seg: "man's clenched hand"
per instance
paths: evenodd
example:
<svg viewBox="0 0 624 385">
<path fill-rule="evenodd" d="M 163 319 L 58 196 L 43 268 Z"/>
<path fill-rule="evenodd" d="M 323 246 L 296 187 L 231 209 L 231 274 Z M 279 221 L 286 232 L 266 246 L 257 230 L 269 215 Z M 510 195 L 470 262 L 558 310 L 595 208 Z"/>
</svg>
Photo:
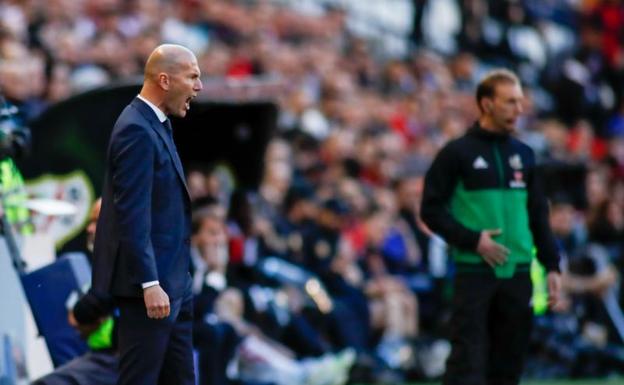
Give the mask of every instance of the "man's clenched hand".
<svg viewBox="0 0 624 385">
<path fill-rule="evenodd" d="M 159 285 L 155 285 L 147 288 L 143 290 L 145 305 L 147 310 L 147 314 L 149 318 L 160 319 L 169 316 L 170 312 L 170 305 L 169 298 L 165 291 Z"/>
</svg>

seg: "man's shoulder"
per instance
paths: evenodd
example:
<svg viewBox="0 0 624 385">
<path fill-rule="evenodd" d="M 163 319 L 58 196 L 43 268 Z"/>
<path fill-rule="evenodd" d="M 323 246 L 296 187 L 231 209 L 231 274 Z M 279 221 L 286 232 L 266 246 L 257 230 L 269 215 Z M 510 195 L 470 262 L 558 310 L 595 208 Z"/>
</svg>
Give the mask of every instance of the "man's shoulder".
<svg viewBox="0 0 624 385">
<path fill-rule="evenodd" d="M 122 126 L 134 124 L 137 125 L 147 125 L 148 121 L 137 107 L 137 99 L 135 99 L 123 109 L 118 118 L 115 125 L 118 126 Z"/>
<path fill-rule="evenodd" d="M 466 149 L 466 145 L 472 140 L 470 136 L 465 134 L 450 140 L 440 149 L 440 152 L 450 152 L 455 153 L 459 151 L 462 151 Z"/>
<path fill-rule="evenodd" d="M 459 146 L 475 139 L 467 132 L 465 132 L 465 133 L 453 139 L 448 142 L 448 145 L 453 146 Z"/>
<path fill-rule="evenodd" d="M 510 141 L 512 148 L 531 157 L 535 156 L 534 155 L 534 151 L 530 146 L 519 139 L 515 137 L 510 137 Z"/>
<path fill-rule="evenodd" d="M 151 133 L 150 126 L 150 122 L 136 106 L 134 102 L 125 107 L 119 116 L 113 128 L 113 135 L 123 132 L 127 133 L 130 131 L 140 133 Z"/>
</svg>

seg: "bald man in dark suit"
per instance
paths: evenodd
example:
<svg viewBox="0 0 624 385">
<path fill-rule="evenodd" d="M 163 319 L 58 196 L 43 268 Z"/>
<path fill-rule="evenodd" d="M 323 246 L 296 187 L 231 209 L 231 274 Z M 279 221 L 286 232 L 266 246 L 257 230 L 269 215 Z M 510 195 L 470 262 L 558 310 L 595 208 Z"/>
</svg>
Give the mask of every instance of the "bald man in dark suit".
<svg viewBox="0 0 624 385">
<path fill-rule="evenodd" d="M 190 385 L 194 384 L 192 348 L 192 310 L 191 279 L 189 274 L 190 252 L 190 201 L 183 171 L 173 140 L 171 124 L 167 116 L 185 117 L 191 101 L 202 88 L 197 60 L 191 51 L 179 45 L 161 45 L 152 52 L 145 66 L 144 83 L 139 95 L 123 110 L 113 129 L 108 149 L 107 168 L 103 189 L 102 204 L 95 240 L 93 271 L 93 291 L 114 296 L 120 312 L 118 327 L 120 362 L 119 385 Z"/>
</svg>

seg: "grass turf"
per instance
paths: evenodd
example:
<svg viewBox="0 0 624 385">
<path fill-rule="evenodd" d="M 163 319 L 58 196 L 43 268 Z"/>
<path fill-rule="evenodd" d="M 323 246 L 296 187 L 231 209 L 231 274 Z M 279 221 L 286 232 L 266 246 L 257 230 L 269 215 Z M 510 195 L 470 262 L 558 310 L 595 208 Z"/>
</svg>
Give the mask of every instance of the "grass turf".
<svg viewBox="0 0 624 385">
<path fill-rule="evenodd" d="M 624 378 L 614 378 L 612 379 L 600 379 L 568 380 L 539 381 L 522 381 L 520 385 L 616 385 L 616 384 L 620 385 L 624 384 Z M 407 383 L 403 385 L 441 385 L 437 382 L 429 382 L 427 383 Z M 367 384 L 360 384 L 361 385 L 367 385 Z M 374 385 L 372 384 L 368 384 L 369 385 Z"/>
</svg>

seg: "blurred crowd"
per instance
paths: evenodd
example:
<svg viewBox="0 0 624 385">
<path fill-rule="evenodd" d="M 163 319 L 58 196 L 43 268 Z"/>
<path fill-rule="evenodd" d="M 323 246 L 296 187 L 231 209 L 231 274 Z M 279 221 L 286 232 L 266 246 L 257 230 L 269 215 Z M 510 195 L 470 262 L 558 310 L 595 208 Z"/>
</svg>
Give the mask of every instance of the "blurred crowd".
<svg viewBox="0 0 624 385">
<path fill-rule="evenodd" d="M 347 1 L 317 1 L 314 13 L 290 1 L 250 0 L 5 0 L 0 3 L 0 90 L 31 120 L 49 105 L 86 89 L 140 74 L 147 54 L 161 41 L 187 45 L 197 54 L 203 77 L 224 78 L 263 77 L 282 80 L 288 87 L 279 98 L 278 131 L 266 150 L 263 181 L 257 191 L 236 190 L 220 167 L 196 164 L 186 170 L 198 215 L 223 221 L 227 229 L 216 252 L 195 236 L 195 289 L 198 295 L 208 289 L 209 307 L 199 310 L 199 324 L 227 321 L 236 331 L 226 344 L 235 356 L 256 370 L 271 355 L 258 353 L 258 340 L 241 344 L 240 335 L 253 335 L 288 348 L 295 357 L 328 357 L 337 372 L 354 363 L 352 378 L 397 381 L 407 378 L 433 378 L 442 374 L 449 347 L 444 339 L 448 320 L 449 280 L 454 272 L 443 241 L 430 232 L 418 217 L 423 177 L 432 158 L 447 141 L 461 135 L 477 116 L 473 90 L 480 76 L 492 67 L 507 66 L 517 71 L 525 86 L 524 116 L 519 123 L 518 135 L 534 148 L 542 165 L 551 204 L 551 222 L 563 256 L 564 287 L 569 301 L 559 314 L 538 314 L 528 373 L 532 377 L 601 376 L 624 372 L 624 320 L 620 308 L 620 277 L 624 268 L 624 4 L 618 0 L 534 0 L 516 1 L 472 0 L 412 0 L 414 31 L 402 37 L 410 49 L 400 57 L 385 50 L 383 39 L 359 35 L 350 28 L 352 13 Z M 239 365 L 238 375 L 250 379 L 243 366 Z"/>
</svg>

